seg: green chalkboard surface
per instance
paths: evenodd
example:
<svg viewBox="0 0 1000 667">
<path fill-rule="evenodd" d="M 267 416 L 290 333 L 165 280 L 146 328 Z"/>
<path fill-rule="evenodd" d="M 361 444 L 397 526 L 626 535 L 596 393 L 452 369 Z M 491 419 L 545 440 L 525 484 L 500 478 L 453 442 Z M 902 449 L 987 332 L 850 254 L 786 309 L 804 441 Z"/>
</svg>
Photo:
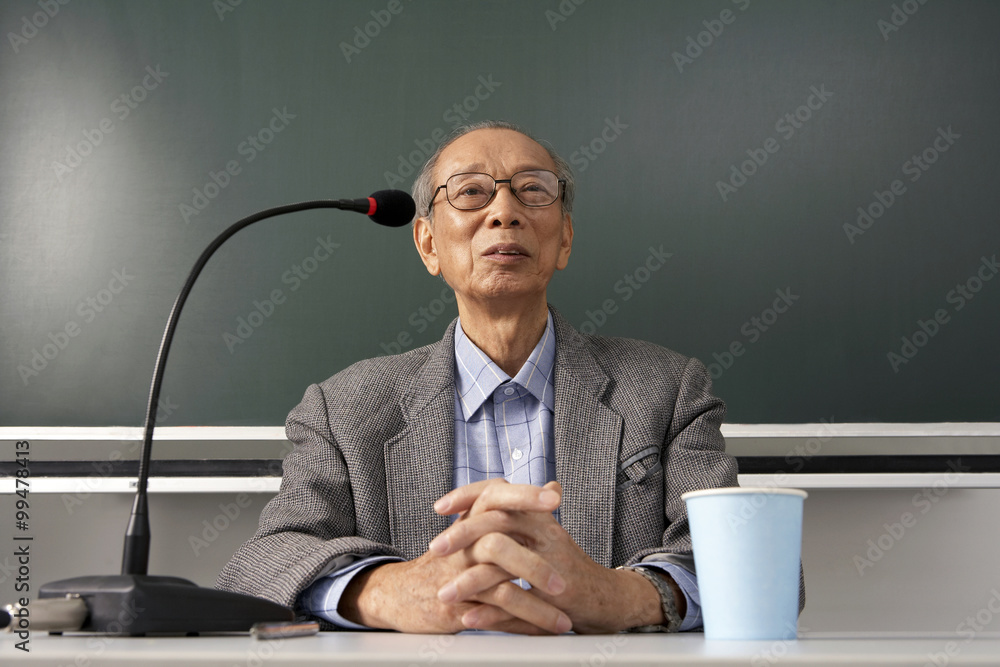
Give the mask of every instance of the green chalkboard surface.
<svg viewBox="0 0 1000 667">
<path fill-rule="evenodd" d="M 0 346 L 0 426 L 140 425 L 155 353 L 171 304 L 201 249 L 230 223 L 257 210 L 308 199 L 358 197 L 389 187 L 410 189 L 415 168 L 458 123 L 494 118 L 511 120 L 547 140 L 571 162 L 578 180 L 573 257 L 551 286 L 550 301 L 584 332 L 647 339 L 704 360 L 729 408 L 727 421 L 745 423 L 1000 421 L 1000 186 L 1000 4 L 988 1 L 783 2 L 760 0 L 657 2 L 550 0 L 527 2 L 285 2 L 258 0 L 45 2 L 9 0 L 0 5 Z M 164 387 L 166 425 L 279 425 L 305 389 L 359 359 L 433 343 L 457 313 L 451 293 L 419 263 L 409 231 L 381 228 L 354 214 L 316 210 L 257 224 L 223 245 L 196 285 L 179 325 Z"/>
</svg>

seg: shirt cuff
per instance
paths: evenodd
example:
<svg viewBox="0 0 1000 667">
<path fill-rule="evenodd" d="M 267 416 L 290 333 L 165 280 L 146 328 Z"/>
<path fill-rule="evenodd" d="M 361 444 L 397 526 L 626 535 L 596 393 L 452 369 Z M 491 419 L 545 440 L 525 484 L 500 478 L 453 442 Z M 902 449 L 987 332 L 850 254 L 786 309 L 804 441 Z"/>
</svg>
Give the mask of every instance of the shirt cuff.
<svg viewBox="0 0 1000 667">
<path fill-rule="evenodd" d="M 676 564 L 667 562 L 651 561 L 638 562 L 634 567 L 648 567 L 657 569 L 670 575 L 684 594 L 686 602 L 686 612 L 678 631 L 686 631 L 699 628 L 703 625 L 700 602 L 700 597 L 696 575 Z"/>
<path fill-rule="evenodd" d="M 404 560 L 394 556 L 372 556 L 357 560 L 317 580 L 302 592 L 299 599 L 301 607 L 310 613 L 330 622 L 339 628 L 350 630 L 369 630 L 373 628 L 352 622 L 342 617 L 338 612 L 338 606 L 341 598 L 351 580 L 362 571 L 373 565 L 386 562 L 398 562 Z"/>
</svg>

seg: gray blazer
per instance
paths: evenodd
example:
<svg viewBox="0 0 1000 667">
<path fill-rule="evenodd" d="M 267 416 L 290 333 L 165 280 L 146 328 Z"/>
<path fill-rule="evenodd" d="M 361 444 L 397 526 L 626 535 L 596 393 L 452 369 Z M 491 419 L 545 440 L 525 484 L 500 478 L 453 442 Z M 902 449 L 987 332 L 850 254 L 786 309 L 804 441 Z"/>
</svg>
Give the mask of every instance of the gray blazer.
<svg viewBox="0 0 1000 667">
<path fill-rule="evenodd" d="M 299 593 L 319 576 L 360 556 L 387 554 L 413 559 L 424 553 L 430 540 L 449 525 L 449 519 L 433 512 L 432 502 L 452 489 L 454 434 L 454 321 L 440 342 L 398 355 L 365 360 L 308 389 L 302 401 L 288 416 L 285 432 L 296 448 L 284 459 L 284 474 L 279 493 L 262 512 L 258 532 L 240 548 L 218 578 L 217 586 L 294 606 Z M 686 510 L 680 494 L 694 489 L 737 485 L 737 462 L 725 452 L 720 427 L 725 411 L 724 402 L 711 395 L 709 375 L 702 363 L 648 342 L 583 335 L 553 310 L 556 340 L 554 428 L 557 478 L 564 488 L 560 514 L 563 527 L 592 559 L 607 568 L 647 560 L 669 560 L 693 569 Z"/>
</svg>

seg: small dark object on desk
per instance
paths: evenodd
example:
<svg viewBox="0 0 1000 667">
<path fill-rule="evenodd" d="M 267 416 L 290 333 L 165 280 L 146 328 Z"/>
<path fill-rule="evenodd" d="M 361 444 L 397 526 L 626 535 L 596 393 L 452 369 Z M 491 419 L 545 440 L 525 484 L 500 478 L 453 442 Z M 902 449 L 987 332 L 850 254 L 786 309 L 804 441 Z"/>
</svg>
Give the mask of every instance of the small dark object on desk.
<svg viewBox="0 0 1000 667">
<path fill-rule="evenodd" d="M 262 640 L 315 635 L 319 632 L 319 626 L 318 622 L 312 621 L 292 621 L 294 622 L 276 623 L 268 623 L 264 622 L 253 625 L 250 631 L 251 635 L 256 639 Z"/>
</svg>

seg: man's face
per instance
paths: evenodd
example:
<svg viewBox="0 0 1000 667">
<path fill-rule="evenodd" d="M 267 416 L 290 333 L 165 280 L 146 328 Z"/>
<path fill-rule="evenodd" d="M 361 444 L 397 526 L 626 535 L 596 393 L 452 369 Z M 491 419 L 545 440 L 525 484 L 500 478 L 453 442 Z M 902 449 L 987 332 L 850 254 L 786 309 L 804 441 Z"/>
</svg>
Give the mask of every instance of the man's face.
<svg viewBox="0 0 1000 667">
<path fill-rule="evenodd" d="M 545 296 L 546 288 L 555 270 L 565 268 L 570 255 L 573 233 L 570 216 L 562 214 L 561 199 L 546 207 L 527 207 L 515 198 L 508 184 L 498 184 L 495 196 L 484 208 L 471 211 L 456 210 L 448 201 L 444 189 L 440 190 L 433 201 L 433 224 L 426 218 L 418 218 L 414 228 L 415 242 L 427 269 L 432 275 L 442 275 L 461 301 L 529 302 Z M 466 172 L 480 172 L 504 180 L 521 171 L 536 169 L 556 170 L 553 161 L 542 146 L 518 132 L 501 129 L 485 129 L 469 133 L 452 142 L 440 155 L 435 170 L 434 186 L 444 184 L 451 175 Z"/>
</svg>

